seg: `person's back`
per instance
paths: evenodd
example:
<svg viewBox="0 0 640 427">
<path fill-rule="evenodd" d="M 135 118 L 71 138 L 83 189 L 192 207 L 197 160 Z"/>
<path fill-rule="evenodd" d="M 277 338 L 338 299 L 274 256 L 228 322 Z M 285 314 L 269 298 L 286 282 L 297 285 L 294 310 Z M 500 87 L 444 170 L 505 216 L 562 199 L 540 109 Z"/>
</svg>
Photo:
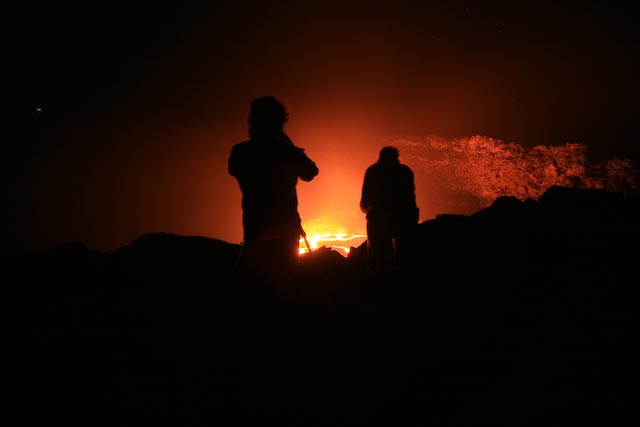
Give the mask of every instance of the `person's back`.
<svg viewBox="0 0 640 427">
<path fill-rule="evenodd" d="M 367 243 L 370 268 L 374 271 L 391 271 L 397 269 L 400 256 L 402 240 L 410 233 L 413 226 L 418 223 L 419 211 L 416 203 L 415 192 L 414 175 L 409 167 L 399 162 L 399 151 L 394 147 L 384 147 L 380 152 L 379 160 L 366 169 L 360 203 L 361 210 L 366 213 L 367 225 Z"/>
<path fill-rule="evenodd" d="M 368 168 L 365 174 L 365 182 L 361 204 L 367 215 L 367 220 L 399 225 L 405 223 L 411 223 L 417 220 L 417 207 L 415 203 L 414 180 L 413 172 L 405 164 L 390 162 L 378 162 Z"/>
<path fill-rule="evenodd" d="M 309 182 L 318 172 L 317 167 L 306 155 L 302 149 L 294 146 L 285 134 L 248 140 L 233 147 L 229 161 L 229 173 L 237 179 L 242 192 L 243 224 L 245 242 L 269 236 L 284 236 L 292 233 L 299 236 L 300 228 L 300 218 L 297 211 L 298 203 L 296 188 L 298 178 Z"/>
<path fill-rule="evenodd" d="M 276 298 L 292 290 L 287 288 L 293 280 L 297 266 L 299 241 L 302 229 L 298 209 L 296 186 L 298 179 L 310 182 L 318 173 L 317 165 L 305 154 L 303 149 L 294 145 L 282 129 L 287 118 L 283 105 L 273 97 L 267 96 L 252 101 L 249 117 L 250 139 L 233 146 L 228 162 L 228 172 L 236 178 L 242 193 L 243 227 L 244 235 L 242 253 L 238 263 L 239 269 L 250 282 L 259 286 L 261 292 L 275 293 Z"/>
</svg>

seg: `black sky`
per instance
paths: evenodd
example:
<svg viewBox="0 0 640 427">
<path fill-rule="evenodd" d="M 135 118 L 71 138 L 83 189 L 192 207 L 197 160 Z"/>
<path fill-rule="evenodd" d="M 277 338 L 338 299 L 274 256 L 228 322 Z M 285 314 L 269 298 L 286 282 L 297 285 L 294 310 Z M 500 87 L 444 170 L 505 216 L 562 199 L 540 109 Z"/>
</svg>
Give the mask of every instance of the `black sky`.
<svg viewBox="0 0 640 427">
<path fill-rule="evenodd" d="M 383 138 L 395 135 L 462 137 L 479 134 L 524 145 L 586 143 L 593 158 L 617 156 L 640 159 L 638 136 L 638 5 L 621 2 L 375 2 L 138 2 L 126 4 L 88 2 L 83 6 L 29 4 L 7 8 L 3 30 L 7 119 L 3 163 L 6 207 L 2 213 L 3 253 L 28 251 L 71 239 L 101 250 L 112 250 L 145 232 L 160 231 L 205 235 L 230 241 L 240 241 L 239 192 L 225 169 L 230 146 L 246 137 L 246 110 L 251 99 L 270 92 L 290 108 L 289 133 L 319 164 L 323 180 L 313 207 L 301 206 L 303 215 L 313 216 L 348 202 L 329 194 L 341 178 L 358 192 L 363 169 L 374 160 Z"/>
</svg>

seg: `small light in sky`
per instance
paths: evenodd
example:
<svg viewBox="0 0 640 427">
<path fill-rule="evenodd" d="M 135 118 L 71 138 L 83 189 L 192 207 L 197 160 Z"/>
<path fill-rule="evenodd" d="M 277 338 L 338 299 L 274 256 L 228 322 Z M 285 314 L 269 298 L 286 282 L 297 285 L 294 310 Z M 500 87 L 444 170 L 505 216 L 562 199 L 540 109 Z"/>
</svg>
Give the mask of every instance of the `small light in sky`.
<svg viewBox="0 0 640 427">
<path fill-rule="evenodd" d="M 41 113 L 43 110 L 44 109 L 40 106 L 36 106 L 35 109 L 35 110 L 37 113 Z"/>
</svg>

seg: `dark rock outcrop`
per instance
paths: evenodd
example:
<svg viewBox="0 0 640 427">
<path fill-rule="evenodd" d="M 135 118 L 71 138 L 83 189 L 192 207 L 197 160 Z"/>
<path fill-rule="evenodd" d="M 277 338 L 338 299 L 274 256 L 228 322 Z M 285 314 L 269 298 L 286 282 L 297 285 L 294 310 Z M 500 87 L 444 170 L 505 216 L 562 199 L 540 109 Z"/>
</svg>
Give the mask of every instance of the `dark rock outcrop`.
<svg viewBox="0 0 640 427">
<path fill-rule="evenodd" d="M 65 244 L 28 256 L 7 259 L 12 319 L 17 323 L 18 341 L 14 352 L 15 390 L 29 424 L 59 421 L 69 424 L 145 424 L 169 421 L 178 426 L 274 421 L 299 423 L 366 424 L 374 422 L 450 425 L 538 425 L 550 421 L 571 425 L 593 420 L 616 424 L 635 416 L 634 402 L 627 390 L 635 363 L 634 351 L 638 242 L 640 235 L 640 200 L 604 191 L 552 187 L 538 200 L 503 197 L 472 215 L 440 215 L 417 226 L 407 268 L 391 278 L 370 277 L 364 267 L 366 244 L 352 250 L 348 259 L 325 247 L 301 258 L 295 301 L 265 311 L 256 300 L 241 314 L 229 302 L 240 282 L 233 268 L 241 247 L 220 240 L 163 233 L 145 235 L 111 254 L 96 253 L 79 244 Z"/>
</svg>

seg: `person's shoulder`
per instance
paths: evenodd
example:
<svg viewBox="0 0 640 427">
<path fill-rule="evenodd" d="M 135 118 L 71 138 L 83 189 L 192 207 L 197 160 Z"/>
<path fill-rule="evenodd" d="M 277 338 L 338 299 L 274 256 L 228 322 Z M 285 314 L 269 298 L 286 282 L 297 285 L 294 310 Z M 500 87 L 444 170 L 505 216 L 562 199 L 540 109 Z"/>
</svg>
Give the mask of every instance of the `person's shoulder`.
<svg viewBox="0 0 640 427">
<path fill-rule="evenodd" d="M 374 163 L 367 167 L 365 172 L 368 173 L 372 173 L 379 169 L 379 165 L 378 163 Z"/>
<path fill-rule="evenodd" d="M 300 159 L 308 157 L 305 152 L 304 148 L 300 147 L 296 145 L 290 141 L 286 142 L 273 144 L 273 148 L 280 153 L 290 156 L 295 159 Z"/>
<path fill-rule="evenodd" d="M 231 149 L 231 152 L 240 152 L 244 150 L 250 149 L 253 144 L 252 144 L 251 140 L 247 140 L 234 144 Z"/>
<path fill-rule="evenodd" d="M 404 171 L 408 173 L 413 174 L 413 171 L 408 165 L 404 164 L 400 164 L 400 166 Z"/>
</svg>

